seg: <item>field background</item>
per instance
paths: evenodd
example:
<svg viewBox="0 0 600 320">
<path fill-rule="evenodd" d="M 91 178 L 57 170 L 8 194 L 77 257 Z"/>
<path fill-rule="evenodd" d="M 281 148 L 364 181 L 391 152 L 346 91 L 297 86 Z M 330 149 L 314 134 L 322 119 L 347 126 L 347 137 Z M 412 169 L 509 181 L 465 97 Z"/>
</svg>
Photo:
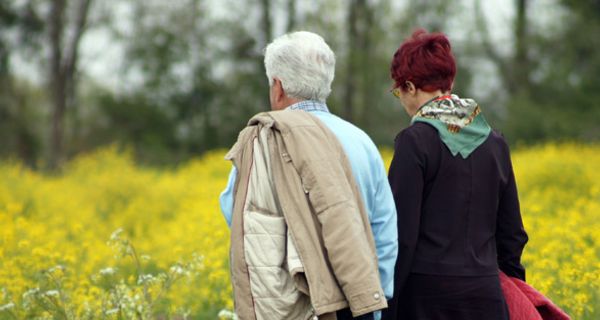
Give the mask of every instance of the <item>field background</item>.
<svg viewBox="0 0 600 320">
<path fill-rule="evenodd" d="M 228 272 L 228 252 L 229 232 L 219 210 L 218 195 L 225 185 L 230 164 L 223 160 L 224 151 L 215 151 L 172 170 L 140 167 L 129 153 L 118 152 L 113 146 L 80 156 L 68 163 L 62 175 L 51 175 L 34 172 L 14 162 L 0 163 L 0 319 L 131 319 L 211 319 L 226 318 L 233 307 Z M 548 144 L 514 151 L 513 158 L 525 225 L 531 239 L 523 257 L 527 270 L 528 282 L 547 295 L 575 319 L 600 319 L 600 146 L 569 144 Z M 381 152 L 388 166 L 392 154 L 386 148 Z"/>
<path fill-rule="evenodd" d="M 225 185 L 230 164 L 223 160 L 224 149 L 231 146 L 252 115 L 269 109 L 269 85 L 264 66 L 264 48 L 276 38 L 291 31 L 306 30 L 320 34 L 336 55 L 336 70 L 327 104 L 330 111 L 364 130 L 376 143 L 389 164 L 394 136 L 412 121 L 390 90 L 395 84 L 390 77 L 390 64 L 400 43 L 419 28 L 448 35 L 458 68 L 452 91 L 462 97 L 476 99 L 492 127 L 502 132 L 512 148 L 525 223 L 531 239 L 524 256 L 529 281 L 577 319 L 600 320 L 600 53 L 600 5 L 599 0 L 493 0 L 489 1 L 455 0 L 407 1 L 381 0 L 259 0 L 0 0 L 0 319 L 208 319 L 231 318 L 232 301 L 228 273 L 228 229 L 219 211 L 218 195 Z"/>
</svg>

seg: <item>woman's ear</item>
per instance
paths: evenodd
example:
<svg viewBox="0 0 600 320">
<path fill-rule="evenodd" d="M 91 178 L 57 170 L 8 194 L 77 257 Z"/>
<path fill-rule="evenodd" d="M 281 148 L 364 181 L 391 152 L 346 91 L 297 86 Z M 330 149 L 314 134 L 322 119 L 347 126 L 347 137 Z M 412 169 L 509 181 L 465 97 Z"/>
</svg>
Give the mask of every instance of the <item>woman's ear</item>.
<svg viewBox="0 0 600 320">
<path fill-rule="evenodd" d="M 416 94 L 416 88 L 414 84 L 410 81 L 406 81 L 405 84 L 406 92 L 412 95 Z"/>
</svg>

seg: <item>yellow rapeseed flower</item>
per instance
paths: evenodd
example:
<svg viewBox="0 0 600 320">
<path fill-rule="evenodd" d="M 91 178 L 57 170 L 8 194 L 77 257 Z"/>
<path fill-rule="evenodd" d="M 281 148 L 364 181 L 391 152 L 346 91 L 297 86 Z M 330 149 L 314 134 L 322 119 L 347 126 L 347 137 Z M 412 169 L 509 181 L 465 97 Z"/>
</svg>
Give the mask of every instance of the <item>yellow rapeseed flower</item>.
<svg viewBox="0 0 600 320">
<path fill-rule="evenodd" d="M 138 312 L 148 318 L 185 317 L 216 320 L 220 311 L 233 309 L 228 262 L 229 230 L 220 212 L 218 196 L 226 184 L 231 164 L 223 160 L 224 150 L 211 152 L 174 170 L 153 169 L 137 166 L 129 153 L 120 153 L 111 147 L 81 156 L 69 163 L 62 176 L 49 176 L 29 170 L 15 163 L 0 164 L 0 304 L 10 306 L 11 316 L 0 310 L 0 319 L 15 316 L 20 319 L 31 317 L 51 319 L 58 311 L 32 306 L 29 298 L 49 292 L 70 319 L 114 319 Z M 528 281 L 576 319 L 600 319 L 600 169 L 600 147 L 571 144 L 548 144 L 514 152 L 513 159 L 524 222 L 530 238 L 523 257 Z M 121 254 L 106 242 L 119 227 L 122 233 L 116 235 L 123 250 Z M 392 151 L 385 148 L 382 153 L 387 168 L 391 160 Z M 118 292 L 123 308 L 115 307 L 111 300 Z"/>
</svg>

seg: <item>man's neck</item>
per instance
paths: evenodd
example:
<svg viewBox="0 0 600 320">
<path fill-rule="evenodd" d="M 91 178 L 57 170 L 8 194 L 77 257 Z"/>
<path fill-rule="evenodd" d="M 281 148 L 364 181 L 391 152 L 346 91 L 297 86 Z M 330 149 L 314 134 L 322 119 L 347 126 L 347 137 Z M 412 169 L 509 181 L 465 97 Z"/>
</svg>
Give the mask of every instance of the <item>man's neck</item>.
<svg viewBox="0 0 600 320">
<path fill-rule="evenodd" d="M 275 108 L 272 109 L 275 110 L 283 110 L 287 108 L 292 105 L 302 101 L 304 101 L 304 99 L 299 99 L 295 98 L 285 97 L 283 101 Z"/>
</svg>

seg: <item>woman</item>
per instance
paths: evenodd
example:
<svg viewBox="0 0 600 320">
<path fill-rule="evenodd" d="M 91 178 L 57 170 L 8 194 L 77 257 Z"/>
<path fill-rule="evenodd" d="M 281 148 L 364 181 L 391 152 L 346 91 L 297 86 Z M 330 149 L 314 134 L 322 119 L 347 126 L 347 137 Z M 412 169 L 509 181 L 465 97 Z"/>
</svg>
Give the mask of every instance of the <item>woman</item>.
<svg viewBox="0 0 600 320">
<path fill-rule="evenodd" d="M 521 253 L 528 239 L 523 227 L 508 146 L 503 137 L 489 127 L 475 101 L 450 94 L 456 72 L 455 61 L 446 35 L 418 30 L 403 43 L 392 58 L 391 75 L 395 83 L 393 92 L 412 119 L 412 123 L 396 137 L 394 155 L 389 171 L 389 178 L 398 213 L 399 252 L 395 272 L 395 285 L 394 296 L 384 314 L 385 319 L 508 319 L 508 313 L 499 282 L 499 269 L 508 275 L 525 280 L 525 271 L 520 262 Z"/>
</svg>

